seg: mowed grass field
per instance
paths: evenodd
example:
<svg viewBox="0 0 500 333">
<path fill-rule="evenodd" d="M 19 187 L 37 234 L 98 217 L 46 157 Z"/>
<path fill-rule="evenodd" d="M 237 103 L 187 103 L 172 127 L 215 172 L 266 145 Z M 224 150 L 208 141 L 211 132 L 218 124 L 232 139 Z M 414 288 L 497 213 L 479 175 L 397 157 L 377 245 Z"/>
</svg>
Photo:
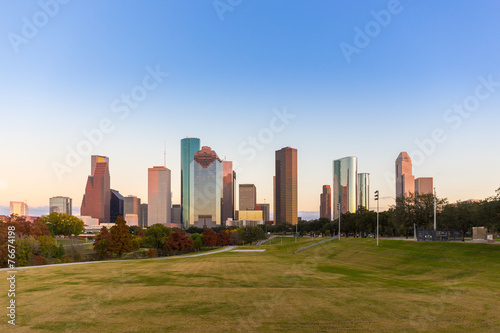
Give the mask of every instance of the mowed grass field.
<svg viewBox="0 0 500 333">
<path fill-rule="evenodd" d="M 293 250 L 320 240 L 284 238 L 282 245 L 279 238 L 259 248 L 267 250 L 262 253 L 227 252 L 195 258 L 168 260 L 143 260 L 18 270 L 17 279 L 17 327 L 13 329 L 7 325 L 7 316 L 3 315 L 0 331 L 32 332 L 319 332 L 337 331 L 358 332 L 500 332 L 500 246 L 484 244 L 440 243 L 421 243 L 393 240 L 381 240 L 378 248 L 374 239 L 349 239 L 335 240 L 295 254 Z M 1 301 L 4 314 L 8 303 L 6 272 L 1 272 Z"/>
</svg>

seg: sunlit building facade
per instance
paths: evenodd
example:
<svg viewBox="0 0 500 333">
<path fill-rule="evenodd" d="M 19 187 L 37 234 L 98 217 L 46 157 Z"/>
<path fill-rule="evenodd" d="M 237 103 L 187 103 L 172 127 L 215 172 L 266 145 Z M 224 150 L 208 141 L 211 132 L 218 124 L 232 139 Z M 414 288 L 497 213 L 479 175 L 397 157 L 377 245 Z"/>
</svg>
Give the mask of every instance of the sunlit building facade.
<svg viewBox="0 0 500 333">
<path fill-rule="evenodd" d="M 190 202 L 191 196 L 190 189 L 191 191 L 190 181 L 191 177 L 190 173 L 191 163 L 194 159 L 194 155 L 200 150 L 200 138 L 186 138 L 181 140 L 181 220 L 184 227 L 189 226 L 190 222 Z"/>
<path fill-rule="evenodd" d="M 150 226 L 154 224 L 163 224 L 167 226 L 171 223 L 171 170 L 163 166 L 156 166 L 148 169 L 148 225 Z"/>
<path fill-rule="evenodd" d="M 10 215 L 15 214 L 13 215 L 17 215 L 21 217 L 28 217 L 29 215 L 29 208 L 26 202 L 20 202 L 10 201 Z"/>
<path fill-rule="evenodd" d="M 131 195 L 124 197 L 124 213 L 125 215 L 130 214 L 136 214 L 139 222 L 141 219 L 141 199 L 135 196 Z"/>
<path fill-rule="evenodd" d="M 333 167 L 334 173 L 333 182 L 334 186 L 333 201 L 334 219 L 337 219 L 341 213 L 343 214 L 348 212 L 355 213 L 357 208 L 357 157 L 351 156 L 333 161 Z M 340 211 L 339 208 L 339 203 L 340 205 Z"/>
<path fill-rule="evenodd" d="M 195 154 L 190 167 L 190 209 L 189 224 L 184 227 L 194 226 L 203 228 L 220 226 L 222 222 L 222 217 L 221 210 L 223 194 L 223 164 L 215 152 L 210 147 L 204 146 L 200 151 Z"/>
<path fill-rule="evenodd" d="M 396 176 L 395 174 L 396 182 L 396 197 L 400 197 L 404 194 L 415 193 L 415 178 L 412 173 L 412 162 L 410 157 L 407 152 L 401 152 L 396 161 Z"/>
<path fill-rule="evenodd" d="M 91 174 L 88 178 L 81 207 L 81 215 L 99 219 L 99 223 L 110 223 L 110 207 L 111 195 L 110 182 L 109 161 L 108 157 L 96 155 L 91 156 Z"/>
<path fill-rule="evenodd" d="M 366 210 L 370 210 L 370 174 L 368 173 L 359 173 L 358 176 L 358 189 L 357 193 L 358 193 L 357 201 L 358 207 L 366 209 Z"/>
<path fill-rule="evenodd" d="M 420 177 L 415 180 L 415 195 L 433 194 L 433 178 L 431 177 Z"/>
</svg>

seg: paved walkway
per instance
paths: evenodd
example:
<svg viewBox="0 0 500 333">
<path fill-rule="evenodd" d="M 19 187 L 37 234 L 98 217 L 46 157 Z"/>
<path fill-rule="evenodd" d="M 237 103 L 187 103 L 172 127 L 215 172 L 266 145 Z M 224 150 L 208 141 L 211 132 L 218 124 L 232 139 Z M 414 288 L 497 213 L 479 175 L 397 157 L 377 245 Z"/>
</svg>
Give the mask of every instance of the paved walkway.
<svg viewBox="0 0 500 333">
<path fill-rule="evenodd" d="M 198 257 L 203 256 L 210 255 L 223 252 L 231 251 L 235 246 L 228 246 L 224 248 L 214 251 L 188 255 L 175 256 L 154 258 L 149 258 L 116 260 L 91 261 L 59 264 L 46 265 L 32 266 L 16 267 L 15 269 L 4 268 L 0 269 L 0 271 L 15 271 L 24 269 L 28 269 L 48 267 L 59 267 L 73 265 L 95 264 L 97 263 L 126 262 L 141 260 L 161 260 L 178 259 Z"/>
</svg>

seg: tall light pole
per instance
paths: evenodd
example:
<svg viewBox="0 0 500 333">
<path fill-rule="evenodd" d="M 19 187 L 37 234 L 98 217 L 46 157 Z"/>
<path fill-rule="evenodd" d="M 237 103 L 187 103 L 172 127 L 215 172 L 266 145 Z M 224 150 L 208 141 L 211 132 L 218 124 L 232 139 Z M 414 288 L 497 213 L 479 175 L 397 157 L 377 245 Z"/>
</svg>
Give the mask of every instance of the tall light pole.
<svg viewBox="0 0 500 333">
<path fill-rule="evenodd" d="M 297 242 L 298 232 L 298 222 L 297 220 L 296 227 L 295 240 L 295 244 Z"/>
<path fill-rule="evenodd" d="M 337 208 L 339 213 L 338 230 L 338 236 L 339 242 L 341 237 L 340 225 L 341 213 L 341 209 L 340 211 L 341 206 L 340 201 L 337 205 Z"/>
<path fill-rule="evenodd" d="M 375 196 L 374 200 L 377 201 L 377 247 L 379 244 L 379 191 L 375 191 Z"/>
<path fill-rule="evenodd" d="M 438 230 L 437 229 L 437 222 L 436 224 L 437 218 L 437 201 L 436 190 L 434 187 L 434 231 Z"/>
</svg>

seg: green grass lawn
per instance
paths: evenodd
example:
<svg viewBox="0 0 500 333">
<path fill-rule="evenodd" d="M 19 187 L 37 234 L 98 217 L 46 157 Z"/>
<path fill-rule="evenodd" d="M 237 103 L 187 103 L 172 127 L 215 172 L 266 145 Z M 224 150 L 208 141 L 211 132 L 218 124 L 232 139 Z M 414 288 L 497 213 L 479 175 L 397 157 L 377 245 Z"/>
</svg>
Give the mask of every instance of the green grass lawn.
<svg viewBox="0 0 500 333">
<path fill-rule="evenodd" d="M 167 260 L 145 260 L 58 267 L 45 267 L 18 271 L 17 294 L 18 331 L 67 332 L 249 332 L 305 332 L 347 331 L 352 332 L 458 332 L 498 332 L 500 327 L 500 246 L 487 244 L 423 243 L 382 239 L 378 248 L 374 239 L 349 239 L 335 240 L 295 254 L 294 250 L 324 239 L 294 238 L 278 238 L 259 247 L 266 252 L 255 253 L 227 252 L 202 257 Z M 1 282 L 0 304 L 7 304 L 6 272 L 0 272 Z M 7 320 L 5 314 L 0 331 L 7 331 Z"/>
</svg>

